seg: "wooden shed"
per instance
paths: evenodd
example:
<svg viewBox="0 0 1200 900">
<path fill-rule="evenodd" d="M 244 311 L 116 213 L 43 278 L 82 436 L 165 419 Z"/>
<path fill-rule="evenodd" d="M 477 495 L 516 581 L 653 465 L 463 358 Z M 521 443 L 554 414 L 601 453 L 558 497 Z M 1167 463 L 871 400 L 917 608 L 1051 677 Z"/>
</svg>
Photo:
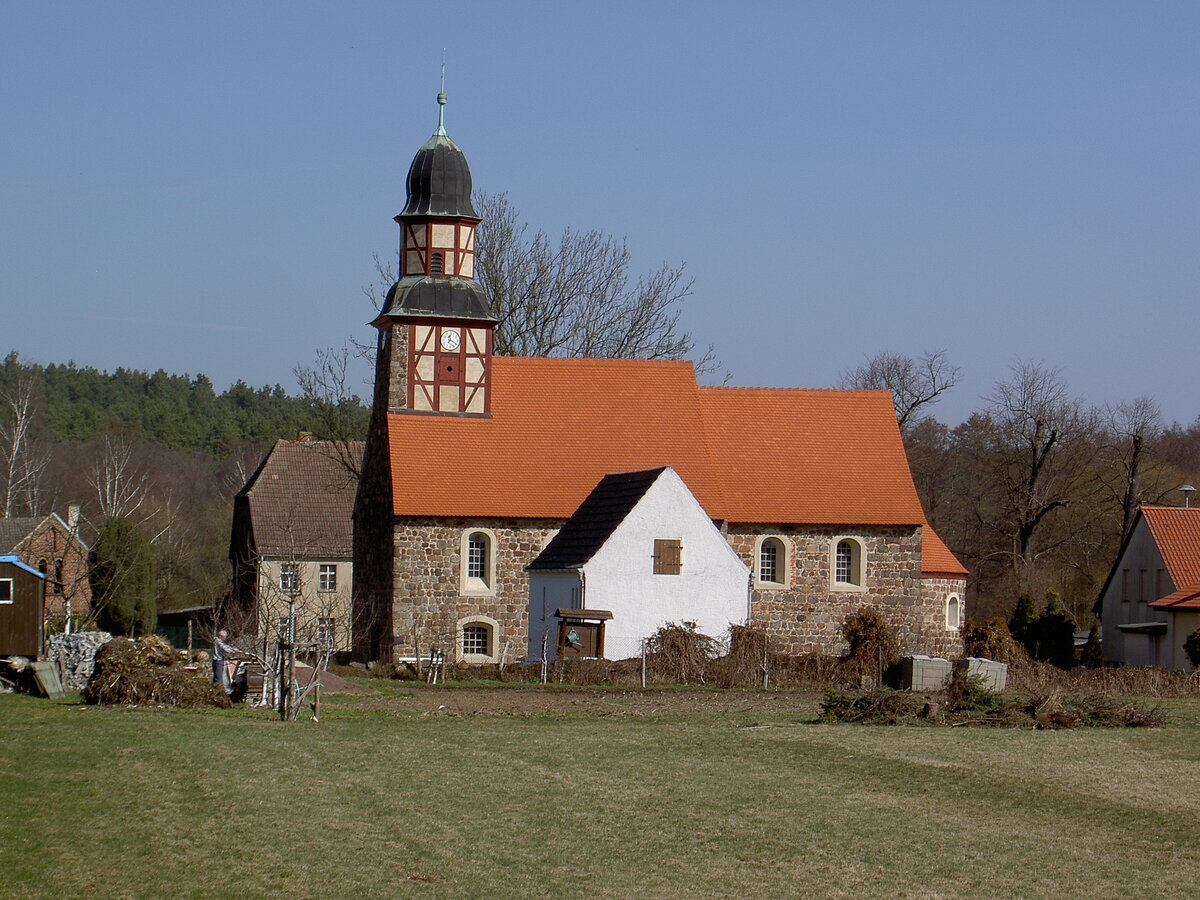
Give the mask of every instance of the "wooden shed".
<svg viewBox="0 0 1200 900">
<path fill-rule="evenodd" d="M 42 640 L 44 592 L 44 575 L 23 562 L 15 555 L 0 556 L 0 656 L 22 656 L 37 659 L 41 652 Z"/>
</svg>

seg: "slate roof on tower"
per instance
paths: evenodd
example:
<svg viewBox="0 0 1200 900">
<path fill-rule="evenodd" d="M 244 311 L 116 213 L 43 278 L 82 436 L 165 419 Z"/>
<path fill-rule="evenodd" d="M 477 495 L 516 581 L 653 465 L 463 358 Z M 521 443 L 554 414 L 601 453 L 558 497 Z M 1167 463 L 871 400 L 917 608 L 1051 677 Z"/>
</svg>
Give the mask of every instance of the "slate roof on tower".
<svg viewBox="0 0 1200 900">
<path fill-rule="evenodd" d="M 439 130 L 418 151 L 411 164 L 407 178 L 408 201 L 400 216 L 435 216 L 479 218 L 472 204 L 472 180 L 470 170 L 463 152 L 444 132 L 439 125 Z"/>
</svg>

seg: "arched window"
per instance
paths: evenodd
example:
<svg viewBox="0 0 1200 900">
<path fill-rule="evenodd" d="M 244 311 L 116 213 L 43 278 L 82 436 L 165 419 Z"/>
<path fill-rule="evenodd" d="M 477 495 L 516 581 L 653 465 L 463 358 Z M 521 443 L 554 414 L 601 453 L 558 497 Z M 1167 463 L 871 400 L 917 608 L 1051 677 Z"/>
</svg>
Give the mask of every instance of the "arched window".
<svg viewBox="0 0 1200 900">
<path fill-rule="evenodd" d="M 758 539 L 755 560 L 755 581 L 758 588 L 777 588 L 786 586 L 788 579 L 789 563 L 787 547 L 782 538 L 775 536 L 762 536 Z"/>
<path fill-rule="evenodd" d="M 952 630 L 958 630 L 960 626 L 961 616 L 961 602 L 957 594 L 950 594 L 946 601 L 945 618 L 946 628 Z"/>
<path fill-rule="evenodd" d="M 461 569 L 460 592 L 466 594 L 493 594 L 495 586 L 495 536 L 487 529 L 477 528 L 463 531 L 461 546 Z"/>
<path fill-rule="evenodd" d="M 835 539 L 831 563 L 831 587 L 835 590 L 863 590 L 865 586 L 864 547 L 859 539 L 852 537 L 843 537 Z"/>
<path fill-rule="evenodd" d="M 458 620 L 458 640 L 459 660 L 469 664 L 494 663 L 497 658 L 496 648 L 499 642 L 500 625 L 497 621 L 485 616 L 471 616 Z"/>
<path fill-rule="evenodd" d="M 432 253 L 430 260 L 430 273 L 439 275 L 444 273 L 444 258 L 442 253 Z"/>
</svg>

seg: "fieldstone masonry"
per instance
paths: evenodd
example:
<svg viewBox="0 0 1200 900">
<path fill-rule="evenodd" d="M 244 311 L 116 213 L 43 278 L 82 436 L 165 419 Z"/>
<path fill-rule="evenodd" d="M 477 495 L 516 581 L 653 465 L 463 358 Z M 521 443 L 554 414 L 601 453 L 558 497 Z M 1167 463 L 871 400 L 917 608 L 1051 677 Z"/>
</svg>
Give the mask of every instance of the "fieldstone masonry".
<svg viewBox="0 0 1200 900">
<path fill-rule="evenodd" d="M 781 589 L 756 588 L 751 591 L 752 622 L 777 637 L 780 652 L 840 654 L 846 650 L 840 629 L 846 617 L 868 606 L 879 608 L 899 635 L 903 652 L 953 657 L 962 653 L 959 633 L 945 625 L 945 600 L 951 592 L 963 598 L 963 579 L 920 577 L 920 527 L 812 527 L 730 526 L 725 533 L 733 549 L 753 570 L 757 537 L 775 535 L 789 546 L 788 582 Z M 459 621 L 468 616 L 485 616 L 498 622 L 494 652 L 511 660 L 522 657 L 527 643 L 528 578 L 524 570 L 562 525 L 561 521 L 407 518 L 394 521 L 390 583 L 396 585 L 390 603 L 388 636 L 392 658 L 426 655 L 433 648 L 445 649 L 450 659 L 458 658 Z M 484 597 L 461 592 L 463 532 L 483 528 L 495 536 L 495 568 L 491 592 Z M 842 535 L 858 538 L 865 549 L 863 590 L 834 590 L 830 585 L 831 545 Z"/>
</svg>

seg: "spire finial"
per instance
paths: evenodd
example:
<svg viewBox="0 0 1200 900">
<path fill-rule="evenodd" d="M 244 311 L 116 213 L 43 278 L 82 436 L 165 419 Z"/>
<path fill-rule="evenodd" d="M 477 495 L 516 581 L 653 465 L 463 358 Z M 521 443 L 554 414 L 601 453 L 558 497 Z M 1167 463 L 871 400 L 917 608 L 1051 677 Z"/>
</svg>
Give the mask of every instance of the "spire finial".
<svg viewBox="0 0 1200 900">
<path fill-rule="evenodd" d="M 447 134 L 444 128 L 444 110 L 447 100 L 445 92 L 445 57 L 446 51 L 443 47 L 443 59 L 441 69 L 441 77 L 440 90 L 437 96 L 437 101 L 439 105 L 439 116 L 437 129 L 435 133 L 437 135 L 446 136 Z"/>
</svg>

